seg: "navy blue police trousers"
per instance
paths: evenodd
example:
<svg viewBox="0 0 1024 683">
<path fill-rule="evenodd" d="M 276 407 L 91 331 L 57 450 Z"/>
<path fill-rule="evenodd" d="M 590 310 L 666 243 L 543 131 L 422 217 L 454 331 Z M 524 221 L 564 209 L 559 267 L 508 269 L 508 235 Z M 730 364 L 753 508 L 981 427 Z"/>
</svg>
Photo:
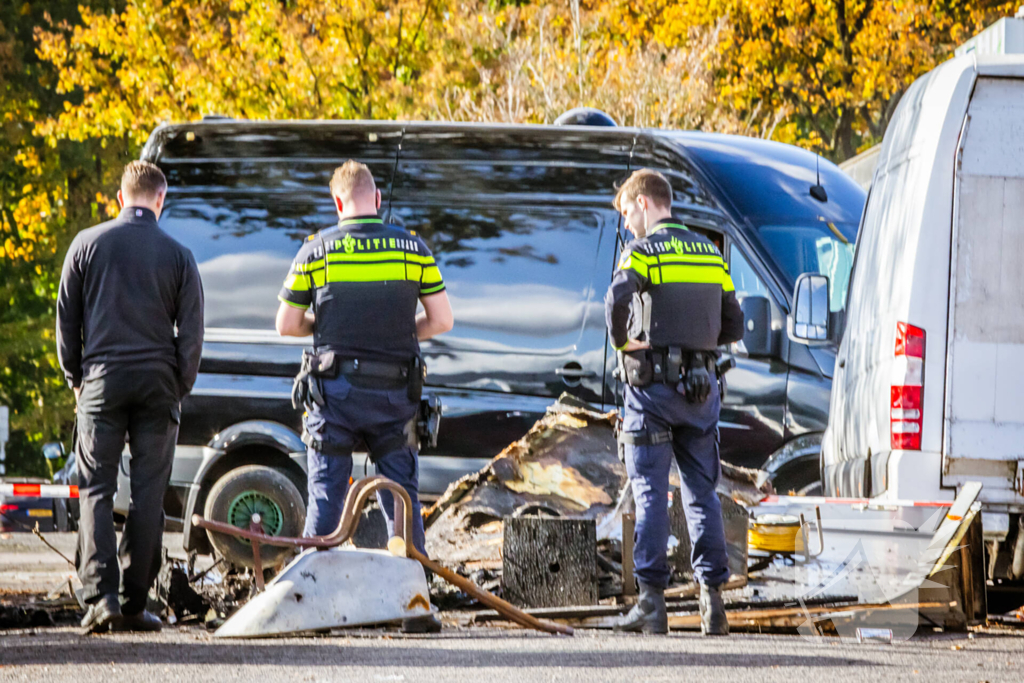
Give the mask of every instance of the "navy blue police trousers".
<svg viewBox="0 0 1024 683">
<path fill-rule="evenodd" d="M 718 383 L 712 380 L 712 392 L 704 404 L 690 403 L 671 386 L 658 382 L 644 388 L 626 386 L 622 430 L 638 437 L 671 431 L 672 440 L 656 444 L 624 445 L 626 466 L 636 505 L 636 520 L 634 554 L 635 574 L 642 583 L 663 589 L 670 581 L 670 570 L 667 559 L 667 545 L 670 531 L 668 510 L 669 476 L 672 460 L 677 462 L 681 476 L 681 495 L 692 548 L 691 560 L 696 579 L 702 584 L 716 586 L 727 580 L 729 573 L 721 505 L 715 490 L 721 472 L 718 443 L 718 425 L 720 401 Z"/>
<path fill-rule="evenodd" d="M 418 403 L 409 398 L 406 389 L 373 389 L 354 386 L 342 375 L 332 379 L 320 378 L 320 383 L 325 402 L 324 406 L 309 405 L 304 420 L 307 433 L 316 440 L 331 445 L 322 452 L 311 446 L 307 448 L 308 500 L 304 536 L 324 535 L 333 532 L 339 524 L 353 469 L 351 452 L 360 442 L 364 443 L 373 457 L 376 472 L 398 483 L 409 493 L 413 506 L 412 515 L 413 521 L 412 538 L 414 546 L 425 555 L 424 530 L 418 493 L 418 454 L 415 447 L 408 445 L 407 430 L 418 409 Z M 378 492 L 378 501 L 387 518 L 389 533 L 393 533 L 394 504 L 391 492 Z"/>
</svg>

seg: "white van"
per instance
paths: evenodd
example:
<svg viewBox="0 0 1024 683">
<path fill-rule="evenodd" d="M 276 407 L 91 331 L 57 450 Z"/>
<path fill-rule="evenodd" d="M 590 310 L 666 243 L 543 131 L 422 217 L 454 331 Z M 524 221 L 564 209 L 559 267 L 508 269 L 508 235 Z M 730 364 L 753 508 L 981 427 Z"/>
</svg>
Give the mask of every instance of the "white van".
<svg viewBox="0 0 1024 683">
<path fill-rule="evenodd" d="M 917 80 L 904 96 L 885 136 L 859 232 L 845 315 L 829 317 L 819 303 L 818 290 L 826 286 L 821 275 L 805 275 L 797 286 L 798 302 L 790 337 L 840 339 L 831 397 L 830 420 L 822 446 L 822 478 L 825 496 L 951 501 L 966 480 L 981 481 L 986 539 L 1004 542 L 999 565 L 1007 578 L 1020 578 L 1024 568 L 1024 529 L 1017 531 L 1024 507 L 1024 56 L 979 57 L 968 55 L 949 61 Z"/>
</svg>

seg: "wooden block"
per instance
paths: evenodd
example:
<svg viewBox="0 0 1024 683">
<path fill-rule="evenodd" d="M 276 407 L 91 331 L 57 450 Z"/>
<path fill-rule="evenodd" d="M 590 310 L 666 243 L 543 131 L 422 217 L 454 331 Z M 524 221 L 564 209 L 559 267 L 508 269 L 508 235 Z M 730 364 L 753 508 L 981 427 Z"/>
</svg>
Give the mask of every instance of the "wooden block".
<svg viewBox="0 0 1024 683">
<path fill-rule="evenodd" d="M 504 518 L 502 590 L 504 599 L 520 607 L 556 607 L 597 604 L 598 590 L 596 527 L 594 520 L 551 518 L 524 516 Z"/>
<path fill-rule="evenodd" d="M 724 523 L 730 573 L 733 578 L 747 577 L 748 549 L 748 527 L 749 515 L 746 509 L 727 496 L 719 493 Z M 673 570 L 677 581 L 688 582 L 693 581 L 693 571 L 691 563 L 691 544 L 680 495 L 680 490 L 677 488 L 672 490 L 672 499 L 669 510 L 670 524 L 670 532 L 679 543 L 669 551 L 669 565 Z"/>
</svg>

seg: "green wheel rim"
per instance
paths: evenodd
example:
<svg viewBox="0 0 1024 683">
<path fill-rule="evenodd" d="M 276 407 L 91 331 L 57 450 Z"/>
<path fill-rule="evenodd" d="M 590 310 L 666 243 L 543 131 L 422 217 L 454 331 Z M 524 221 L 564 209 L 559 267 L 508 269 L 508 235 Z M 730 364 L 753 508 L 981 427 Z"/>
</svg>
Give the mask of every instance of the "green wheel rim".
<svg viewBox="0 0 1024 683">
<path fill-rule="evenodd" d="M 253 515 L 260 514 L 263 533 L 274 536 L 279 535 L 284 525 L 284 514 L 280 507 L 274 500 L 259 492 L 250 490 L 240 494 L 231 501 L 228 511 L 228 523 L 240 529 L 248 529 Z M 239 539 L 248 544 L 247 540 Z"/>
</svg>

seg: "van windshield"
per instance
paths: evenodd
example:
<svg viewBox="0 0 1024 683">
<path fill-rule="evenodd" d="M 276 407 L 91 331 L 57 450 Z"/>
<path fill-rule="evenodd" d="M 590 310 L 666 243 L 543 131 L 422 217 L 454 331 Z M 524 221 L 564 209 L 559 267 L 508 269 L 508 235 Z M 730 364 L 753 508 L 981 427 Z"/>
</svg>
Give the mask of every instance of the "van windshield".
<svg viewBox="0 0 1024 683">
<path fill-rule="evenodd" d="M 830 282 L 829 305 L 831 312 L 841 310 L 845 304 L 854 254 L 854 244 L 857 228 L 855 224 L 837 223 L 821 221 L 804 225 L 767 225 L 759 227 L 758 232 L 764 245 L 787 279 L 789 286 L 793 286 L 800 275 L 808 272 L 827 276 Z"/>
</svg>

